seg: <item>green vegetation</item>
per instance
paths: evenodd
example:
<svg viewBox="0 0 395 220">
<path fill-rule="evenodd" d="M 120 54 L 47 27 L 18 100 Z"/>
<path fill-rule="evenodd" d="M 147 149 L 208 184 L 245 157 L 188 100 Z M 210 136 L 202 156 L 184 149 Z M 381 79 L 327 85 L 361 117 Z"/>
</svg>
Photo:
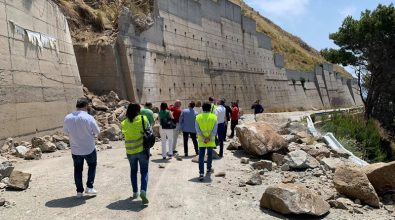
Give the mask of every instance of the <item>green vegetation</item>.
<svg viewBox="0 0 395 220">
<path fill-rule="evenodd" d="M 379 126 L 373 119 L 365 120 L 362 114 L 357 114 L 335 113 L 330 118 L 326 117 L 322 117 L 322 125 L 321 130 L 328 132 L 332 132 L 343 146 L 359 157 L 370 162 L 377 162 L 389 160 L 392 156 L 392 151 L 388 142 L 382 139 Z"/>
<path fill-rule="evenodd" d="M 350 16 L 345 18 L 342 25 L 336 33 L 333 33 L 329 36 L 340 49 L 326 49 L 321 51 L 322 55 L 332 62 L 344 65 L 350 65 L 355 67 L 355 72 L 358 78 L 361 94 L 365 107 L 365 114 L 366 118 L 374 118 L 378 120 L 384 128 L 395 136 L 395 127 L 394 123 L 395 115 L 395 71 L 393 67 L 395 64 L 395 49 L 394 45 L 395 39 L 395 8 L 393 4 L 387 5 L 380 5 L 373 11 L 367 10 L 361 13 L 361 18 L 357 20 Z"/>
</svg>

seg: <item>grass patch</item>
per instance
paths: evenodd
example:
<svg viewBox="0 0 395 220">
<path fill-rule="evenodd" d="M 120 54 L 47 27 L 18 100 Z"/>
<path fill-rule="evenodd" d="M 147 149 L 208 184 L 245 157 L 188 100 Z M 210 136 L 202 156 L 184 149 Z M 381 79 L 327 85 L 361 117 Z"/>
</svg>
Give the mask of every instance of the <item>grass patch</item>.
<svg viewBox="0 0 395 220">
<path fill-rule="evenodd" d="M 326 117 L 322 117 L 322 130 L 328 132 L 332 132 L 343 146 L 352 152 L 357 156 L 369 162 L 378 162 L 390 160 L 392 157 L 392 151 L 389 142 L 385 140 L 381 137 L 379 125 L 373 119 L 366 120 L 362 114 L 357 114 L 335 113 L 330 118 Z"/>
</svg>

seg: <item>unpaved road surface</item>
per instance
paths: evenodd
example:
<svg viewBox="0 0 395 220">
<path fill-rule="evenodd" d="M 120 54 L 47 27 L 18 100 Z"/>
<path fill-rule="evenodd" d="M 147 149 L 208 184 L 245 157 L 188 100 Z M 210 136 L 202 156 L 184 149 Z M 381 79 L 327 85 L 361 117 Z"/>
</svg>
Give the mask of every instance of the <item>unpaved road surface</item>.
<svg viewBox="0 0 395 220">
<path fill-rule="evenodd" d="M 179 161 L 174 158 L 167 161 L 162 160 L 160 154 L 160 143 L 156 143 L 154 148 L 149 166 L 149 178 L 148 195 L 150 202 L 148 207 L 142 206 L 140 198 L 133 202 L 130 198 L 132 192 L 129 174 L 130 170 L 128 161 L 125 157 L 125 151 L 121 142 L 112 142 L 113 149 L 99 152 L 97 172 L 95 184 L 99 194 L 95 197 L 75 198 L 76 193 L 73 177 L 73 166 L 70 151 L 58 151 L 56 157 L 47 158 L 37 161 L 19 161 L 16 165 L 16 169 L 33 174 L 29 189 L 21 192 L 13 191 L 6 191 L 0 192 L 0 196 L 9 201 L 15 202 L 15 206 L 8 208 L 0 207 L 0 219 L 4 220 L 19 219 L 156 219 L 227 219 L 282 219 L 286 217 L 259 208 L 259 200 L 267 186 L 281 182 L 282 174 L 277 171 L 269 172 L 263 176 L 263 184 L 259 186 L 253 186 L 239 187 L 240 181 L 246 181 L 252 172 L 251 165 L 240 164 L 240 157 L 245 156 L 242 151 L 233 152 L 225 150 L 225 158 L 212 162 L 216 173 L 221 171 L 226 172 L 226 177 L 206 177 L 204 182 L 198 182 L 198 164 L 191 162 L 192 156 Z M 324 218 L 329 219 L 389 219 L 385 212 L 377 213 L 352 214 L 345 210 L 339 210 L 331 209 L 331 213 Z M 181 134 L 176 149 L 183 153 Z M 191 153 L 193 152 L 192 143 L 189 143 Z M 164 164 L 166 168 L 159 168 L 159 164 Z M 88 169 L 85 166 L 84 178 Z"/>
</svg>

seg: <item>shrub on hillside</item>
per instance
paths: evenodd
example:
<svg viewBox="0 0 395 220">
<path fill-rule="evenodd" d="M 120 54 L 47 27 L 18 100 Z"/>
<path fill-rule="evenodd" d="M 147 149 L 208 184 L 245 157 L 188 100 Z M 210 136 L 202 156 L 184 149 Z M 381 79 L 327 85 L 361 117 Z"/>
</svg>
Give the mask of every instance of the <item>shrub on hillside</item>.
<svg viewBox="0 0 395 220">
<path fill-rule="evenodd" d="M 357 156 L 361 157 L 361 158 L 370 162 L 377 162 L 391 159 L 392 155 L 392 151 L 388 142 L 381 137 L 379 127 L 377 123 L 373 119 L 365 120 L 362 114 L 348 114 L 336 113 L 328 120 L 323 121 L 322 130 L 333 133 L 347 149 L 353 152 Z"/>
</svg>

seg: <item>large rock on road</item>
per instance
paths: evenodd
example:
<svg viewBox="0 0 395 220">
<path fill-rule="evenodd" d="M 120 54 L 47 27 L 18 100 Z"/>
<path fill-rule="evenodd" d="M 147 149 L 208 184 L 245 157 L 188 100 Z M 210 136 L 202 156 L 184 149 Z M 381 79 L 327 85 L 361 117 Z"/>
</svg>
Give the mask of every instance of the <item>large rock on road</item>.
<svg viewBox="0 0 395 220">
<path fill-rule="evenodd" d="M 276 151 L 283 149 L 287 144 L 284 138 L 279 135 L 273 128 L 266 124 L 261 122 L 257 122 L 249 124 L 241 125 L 236 127 L 236 133 L 239 140 L 244 150 L 251 155 L 260 156 Z"/>
<path fill-rule="evenodd" d="M 341 194 L 353 199 L 358 199 L 362 202 L 378 209 L 379 205 L 379 200 L 378 196 L 376 192 L 365 173 L 358 167 L 343 165 L 336 168 L 333 180 L 336 190 Z"/>
<path fill-rule="evenodd" d="M 5 158 L 0 156 L 0 180 L 2 179 L 10 176 L 14 168 L 14 167 L 10 161 L 9 161 Z"/>
<path fill-rule="evenodd" d="M 289 167 L 293 169 L 300 169 L 315 168 L 319 166 L 320 165 L 318 161 L 313 157 L 306 153 L 305 151 L 301 150 L 297 150 L 295 151 L 289 152 L 285 157 L 284 159 Z"/>
<path fill-rule="evenodd" d="M 17 190 L 24 190 L 28 188 L 30 179 L 31 179 L 31 174 L 18 171 L 13 171 L 10 176 L 9 178 L 9 182 L 7 186 L 9 188 Z"/>
<path fill-rule="evenodd" d="M 294 184 L 279 184 L 275 186 L 269 186 L 265 191 L 260 201 L 260 207 L 270 209 L 278 212 L 282 214 L 304 214 L 316 216 L 320 216 L 324 215 L 330 211 L 330 205 L 315 193 L 309 190 L 302 185 Z"/>
<path fill-rule="evenodd" d="M 363 170 L 366 175 L 378 194 L 383 194 L 386 192 L 391 191 L 395 191 L 395 160 L 394 162 L 386 163 L 379 163 L 371 164 L 365 167 L 364 168 Z"/>
</svg>

